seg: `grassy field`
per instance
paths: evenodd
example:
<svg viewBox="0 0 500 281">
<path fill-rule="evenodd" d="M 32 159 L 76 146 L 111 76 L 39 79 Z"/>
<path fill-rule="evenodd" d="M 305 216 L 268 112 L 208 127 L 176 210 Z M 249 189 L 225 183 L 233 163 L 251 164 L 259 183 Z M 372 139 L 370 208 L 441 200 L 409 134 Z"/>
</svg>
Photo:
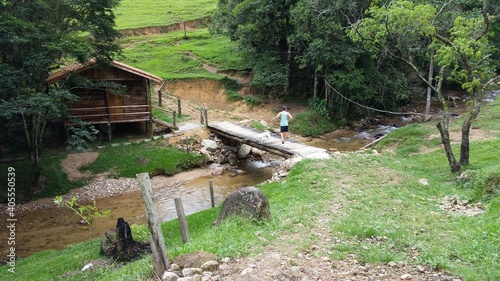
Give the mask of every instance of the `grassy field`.
<svg viewBox="0 0 500 281">
<path fill-rule="evenodd" d="M 210 35 L 207 28 L 195 30 L 187 32 L 187 39 L 184 39 L 184 31 L 173 32 L 161 34 L 125 38 L 119 41 L 124 51 L 123 58 L 118 59 L 123 62 L 144 70 L 166 79 L 199 78 L 221 79 L 225 76 L 211 73 L 202 65 L 206 64 L 210 65 L 221 71 L 233 70 L 240 71 L 244 70 L 246 66 L 236 49 L 236 45 L 227 38 L 220 36 L 215 37 Z"/>
<path fill-rule="evenodd" d="M 360 262 L 369 263 L 404 262 L 410 264 L 422 264 L 447 271 L 463 280 L 500 280 L 500 184 L 500 164 L 491 151 L 500 151 L 500 130 L 486 130 L 487 140 L 471 141 L 471 164 L 465 168 L 466 178 L 459 180 L 451 173 L 437 135 L 436 125 L 431 122 L 401 128 L 389 134 L 377 148 L 381 154 L 370 151 L 337 156 L 330 160 L 303 160 L 293 168 L 285 181 L 265 184 L 259 186 L 269 199 L 272 217 L 268 223 L 258 223 L 236 219 L 228 220 L 216 227 L 211 226 L 220 211 L 220 206 L 188 216 L 188 221 L 191 239 L 189 243 L 182 243 L 176 219 L 162 224 L 168 255 L 171 259 L 181 254 L 201 250 L 214 253 L 220 258 L 245 256 L 262 252 L 265 247 L 280 245 L 295 254 L 302 253 L 318 243 L 316 236 L 312 235 L 319 219 L 324 220 L 330 237 L 338 237 L 340 242 L 331 244 L 328 249 L 331 260 L 342 259 L 353 253 Z M 87 280 L 91 278 L 98 280 L 138 280 L 152 276 L 153 271 L 150 256 L 122 266 L 99 255 L 99 239 L 73 245 L 64 250 L 41 252 L 16 262 L 16 275 L 7 272 L 7 266 L 0 267 L 0 280 Z M 483 204 L 485 213 L 475 216 L 451 213 L 441 207 L 449 196 Z M 492 106 L 480 116 L 475 130 L 494 128 L 500 116 L 500 106 Z M 78 271 L 89 260 L 106 265 L 89 272 Z M 145 232 L 147 227 L 134 227 L 134 231 Z M 459 129 L 459 121 L 450 125 L 453 130 Z M 332 215 L 334 205 L 344 206 Z M 422 179 L 429 183 L 422 185 Z M 460 148 L 454 145 L 455 152 Z"/>
<path fill-rule="evenodd" d="M 192 0 L 188 1 L 170 0 L 121 0 L 120 5 L 115 11 L 117 30 L 125 29 L 138 28 L 152 26 L 164 26 L 174 24 L 183 21 L 195 20 L 209 16 L 214 12 L 218 1 L 216 0 Z"/>
</svg>

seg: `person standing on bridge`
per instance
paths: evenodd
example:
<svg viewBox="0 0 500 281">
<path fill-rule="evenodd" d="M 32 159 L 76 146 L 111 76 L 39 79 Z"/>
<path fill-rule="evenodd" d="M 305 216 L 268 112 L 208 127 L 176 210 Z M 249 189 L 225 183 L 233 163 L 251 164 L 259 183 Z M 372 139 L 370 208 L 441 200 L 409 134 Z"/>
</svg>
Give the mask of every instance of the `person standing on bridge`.
<svg viewBox="0 0 500 281">
<path fill-rule="evenodd" d="M 280 118 L 280 132 L 282 143 L 283 144 L 284 144 L 284 140 L 287 134 L 289 129 L 288 126 L 288 121 L 292 119 L 293 118 L 291 114 L 287 111 L 288 109 L 288 107 L 286 105 L 282 107 L 282 111 L 278 113 L 277 118 Z"/>
</svg>

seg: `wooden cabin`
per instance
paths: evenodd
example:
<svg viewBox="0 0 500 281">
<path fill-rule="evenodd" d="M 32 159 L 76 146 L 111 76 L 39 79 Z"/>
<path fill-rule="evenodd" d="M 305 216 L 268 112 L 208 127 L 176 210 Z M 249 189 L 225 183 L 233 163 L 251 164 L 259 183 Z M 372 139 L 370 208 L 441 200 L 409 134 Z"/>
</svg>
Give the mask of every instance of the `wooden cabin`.
<svg viewBox="0 0 500 281">
<path fill-rule="evenodd" d="M 68 102 L 68 110 L 71 115 L 79 118 L 91 124 L 98 124 L 100 128 L 108 128 L 106 131 L 111 142 L 111 138 L 112 124 L 119 123 L 146 122 L 146 127 L 151 135 L 152 127 L 151 90 L 152 82 L 157 83 L 162 83 L 163 79 L 147 72 L 116 61 L 111 61 L 106 66 L 98 65 L 94 59 L 88 63 L 78 65 L 62 71 L 57 72 L 49 76 L 46 80 L 47 84 L 51 84 L 68 79 L 71 75 L 78 74 L 92 81 L 110 81 L 125 86 L 125 94 L 114 94 L 112 90 L 104 87 L 94 88 L 74 88 L 70 91 L 79 98 L 75 101 Z M 68 123 L 65 125 L 72 125 Z"/>
</svg>

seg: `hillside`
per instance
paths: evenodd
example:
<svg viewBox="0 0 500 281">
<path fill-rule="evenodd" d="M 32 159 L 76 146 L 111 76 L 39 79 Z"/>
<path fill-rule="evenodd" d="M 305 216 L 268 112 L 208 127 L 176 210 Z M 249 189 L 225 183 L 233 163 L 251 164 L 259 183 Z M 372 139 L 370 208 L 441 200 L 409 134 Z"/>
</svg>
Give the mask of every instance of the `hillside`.
<svg viewBox="0 0 500 281">
<path fill-rule="evenodd" d="M 167 26 L 183 22 L 201 19 L 210 16 L 215 10 L 218 0 L 197 0 L 189 1 L 167 0 L 121 0 L 120 5 L 115 11 L 117 29 L 120 30 L 160 26 Z"/>
</svg>

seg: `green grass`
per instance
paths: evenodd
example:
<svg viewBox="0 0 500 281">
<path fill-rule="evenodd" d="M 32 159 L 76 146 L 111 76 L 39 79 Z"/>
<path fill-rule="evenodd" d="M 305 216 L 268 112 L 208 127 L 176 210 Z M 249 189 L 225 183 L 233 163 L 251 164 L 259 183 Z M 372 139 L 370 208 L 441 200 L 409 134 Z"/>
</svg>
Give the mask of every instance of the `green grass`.
<svg viewBox="0 0 500 281">
<path fill-rule="evenodd" d="M 210 35 L 207 28 L 202 28 L 188 32 L 188 39 L 184 39 L 184 32 L 178 32 L 126 38 L 120 40 L 120 43 L 123 48 L 124 56 L 119 60 L 125 63 L 144 70 L 166 79 L 204 78 L 217 79 L 223 79 L 224 75 L 213 74 L 204 68 L 202 64 L 208 64 L 217 67 L 220 71 L 229 70 L 245 70 L 245 64 L 240 55 L 236 49 L 236 44 L 225 37 Z"/>
<path fill-rule="evenodd" d="M 173 124 L 173 118 L 174 120 L 173 114 L 154 108 L 153 107 L 152 113 L 153 111 L 153 116 L 158 119 L 166 122 L 170 124 Z M 176 123 L 182 122 L 190 119 L 190 116 L 185 114 L 181 114 L 181 116 L 178 116 L 176 112 L 175 120 L 176 118 Z"/>
<path fill-rule="evenodd" d="M 30 160 L 22 160 L 5 163 L 0 163 L 0 181 L 7 184 L 7 172 L 9 167 L 14 168 L 16 188 L 17 204 L 27 200 L 31 200 L 59 195 L 66 193 L 71 189 L 83 186 L 86 182 L 82 181 L 70 181 L 62 168 L 61 163 L 65 158 L 67 154 L 61 154 L 57 156 L 44 156 L 41 160 L 43 167 L 41 180 L 43 188 L 34 189 L 28 188 L 33 185 L 32 183 L 33 173 Z M 0 191 L 0 202 L 5 202 L 7 194 L 7 188 L 2 188 Z"/>
<path fill-rule="evenodd" d="M 159 142 L 149 142 L 147 143 L 135 143 L 106 148 L 99 151 L 99 156 L 96 161 L 83 167 L 84 170 L 89 170 L 95 174 L 112 171 L 112 176 L 119 177 L 135 177 L 137 173 L 148 173 L 152 176 L 157 175 L 172 175 L 191 168 L 199 166 L 203 161 L 203 156 L 182 151 L 174 147 L 168 146 Z"/>
<path fill-rule="evenodd" d="M 138 28 L 152 26 L 163 26 L 175 24 L 184 21 L 194 20 L 211 16 L 211 14 L 216 10 L 217 0 L 193 0 L 189 1 L 167 0 L 121 0 L 120 6 L 115 9 L 116 23 L 117 29 L 123 29 Z"/>
</svg>

